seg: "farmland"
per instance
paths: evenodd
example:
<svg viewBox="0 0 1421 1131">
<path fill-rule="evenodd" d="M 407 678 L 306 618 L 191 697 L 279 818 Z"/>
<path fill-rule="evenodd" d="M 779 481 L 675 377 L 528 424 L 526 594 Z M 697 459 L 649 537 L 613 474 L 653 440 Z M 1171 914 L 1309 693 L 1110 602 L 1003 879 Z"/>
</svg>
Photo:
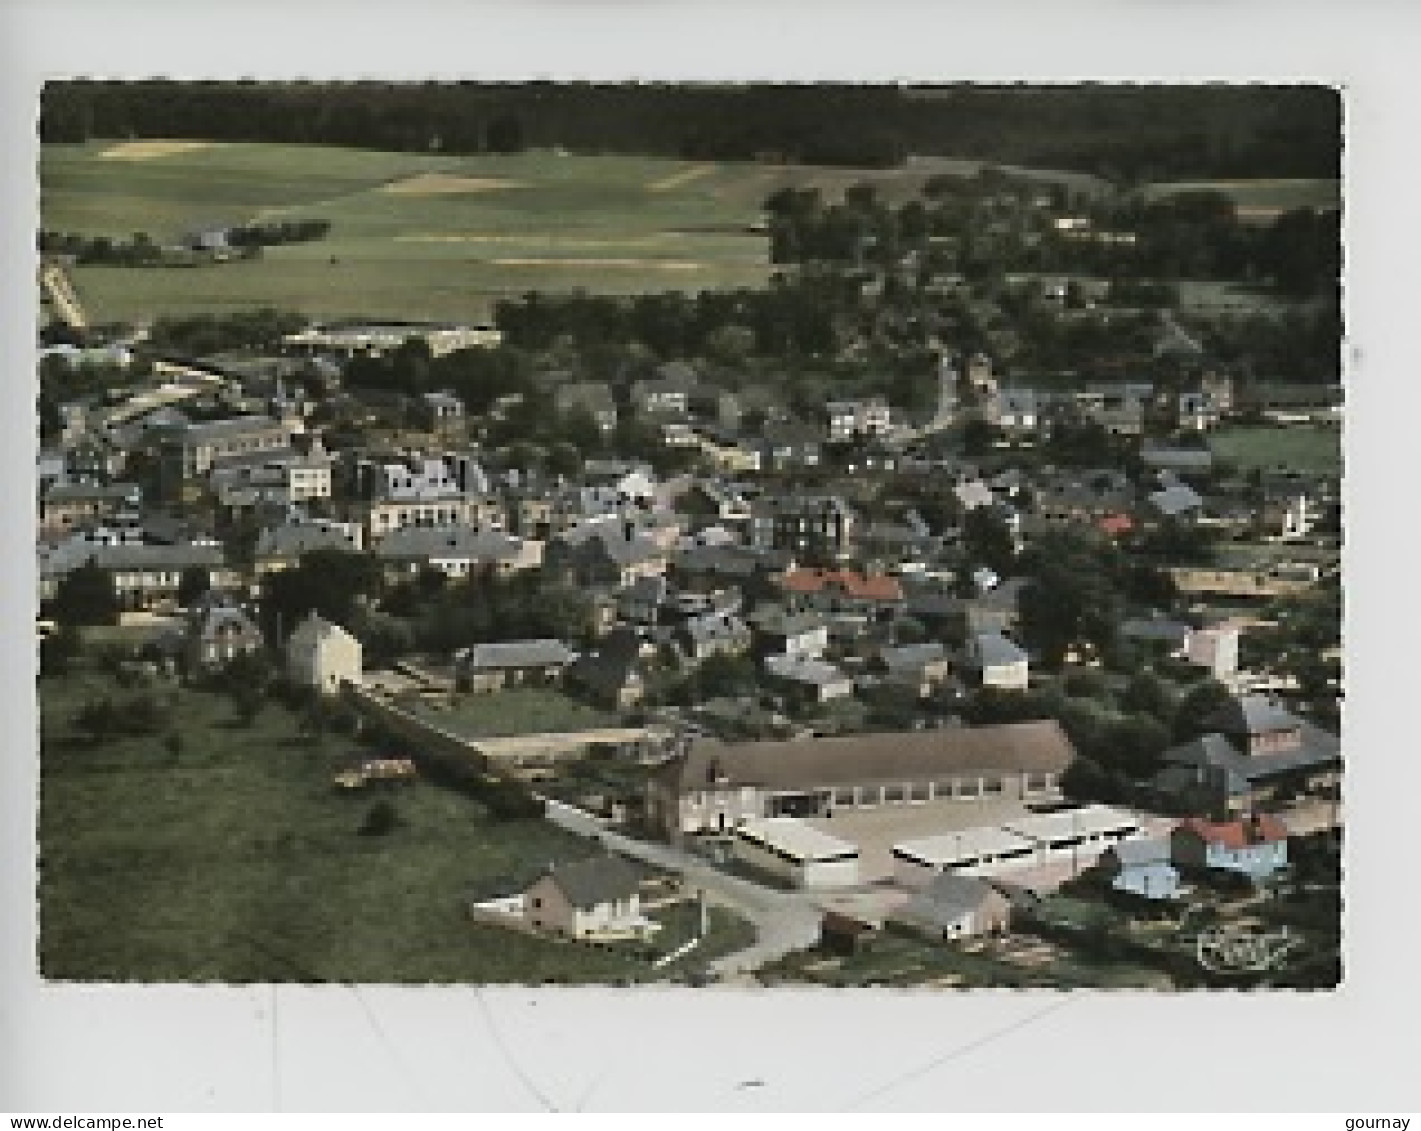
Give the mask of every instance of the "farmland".
<svg viewBox="0 0 1421 1131">
<path fill-rule="evenodd" d="M 74 283 L 94 320 L 116 321 L 272 306 L 322 317 L 481 320 L 498 298 L 537 290 L 618 293 L 762 285 L 771 273 L 766 238 L 749 230 L 760 218 L 763 200 L 780 186 L 816 184 L 831 198 L 857 182 L 872 181 L 885 201 L 904 201 L 934 174 L 972 176 L 982 163 L 927 157 L 887 170 L 696 162 L 625 156 L 566 156 L 554 151 L 468 156 L 379 152 L 335 147 L 145 142 L 45 146 L 40 167 L 42 226 L 50 230 L 121 239 L 143 231 L 162 243 L 203 227 L 316 218 L 332 222 L 328 239 L 267 249 L 260 260 L 204 267 L 132 269 L 90 265 L 73 270 Z M 1043 179 L 1063 179 L 1079 190 L 1095 186 L 1079 175 L 1038 172 Z"/>
<path fill-rule="evenodd" d="M 167 315 L 273 306 L 319 317 L 482 319 L 499 296 L 579 288 L 613 294 L 763 284 L 770 272 L 765 238 L 750 232 L 765 197 L 781 185 L 813 182 L 833 194 L 860 180 L 874 180 L 888 199 L 907 195 L 939 168 L 968 172 L 962 163 L 925 162 L 890 171 L 828 170 L 749 164 L 712 164 L 623 156 L 561 156 L 552 151 L 459 157 L 259 144 L 130 147 L 96 144 L 45 147 L 40 166 L 42 223 L 46 229 L 126 239 L 140 230 L 163 243 L 199 227 L 320 217 L 333 225 L 327 240 L 267 249 L 261 260 L 205 267 L 136 270 L 97 266 L 74 269 L 75 285 L 96 320 L 140 320 Z"/>
<path fill-rule="evenodd" d="M 1266 224 L 1284 211 L 1305 207 L 1328 209 L 1340 207 L 1341 187 L 1338 181 L 1321 179 L 1254 179 L 1154 183 L 1145 190 L 1149 199 L 1159 199 L 1185 192 L 1209 191 L 1222 193 L 1232 199 L 1241 220 Z"/>
<path fill-rule="evenodd" d="M 872 181 L 885 201 L 904 201 L 934 174 L 973 176 L 982 162 L 937 157 L 912 159 L 899 169 L 880 170 L 680 161 L 652 157 L 563 155 L 556 151 L 466 156 L 381 152 L 325 146 L 147 141 L 45 146 L 40 167 L 42 225 L 47 229 L 124 240 L 141 231 L 164 243 L 202 227 L 316 218 L 332 222 L 328 239 L 265 249 L 262 259 L 207 267 L 131 269 L 105 266 L 76 267 L 73 280 L 93 319 L 112 321 L 273 306 L 323 318 L 422 318 L 468 321 L 486 318 L 497 299 L 534 290 L 624 293 L 762 285 L 771 273 L 766 238 L 753 232 L 765 197 L 782 186 L 816 185 L 831 199 L 856 182 Z M 1298 204 L 1335 205 L 1339 186 L 1330 180 L 1155 184 L 1146 191 L 1153 195 L 1210 187 L 1234 196 L 1247 218 L 1263 219 Z M 1094 195 L 1101 184 L 1080 174 L 1014 169 Z"/>
</svg>

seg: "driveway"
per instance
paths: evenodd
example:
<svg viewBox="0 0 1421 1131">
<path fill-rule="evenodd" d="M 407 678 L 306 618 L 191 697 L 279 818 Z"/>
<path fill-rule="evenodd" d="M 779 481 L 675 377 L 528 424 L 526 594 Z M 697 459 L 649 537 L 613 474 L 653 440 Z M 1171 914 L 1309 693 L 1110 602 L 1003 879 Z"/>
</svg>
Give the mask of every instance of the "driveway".
<svg viewBox="0 0 1421 1131">
<path fill-rule="evenodd" d="M 688 886 L 705 890 L 707 898 L 745 917 L 756 927 L 757 939 L 754 945 L 711 962 L 710 971 L 719 978 L 742 980 L 760 966 L 793 951 L 804 949 L 817 942 L 820 915 L 815 896 L 805 892 L 786 892 L 766 887 L 748 880 L 719 871 L 700 858 L 672 846 L 635 839 L 610 829 L 604 820 L 576 808 L 548 799 L 546 812 L 548 820 L 566 830 L 596 841 L 629 857 L 682 876 Z"/>
</svg>

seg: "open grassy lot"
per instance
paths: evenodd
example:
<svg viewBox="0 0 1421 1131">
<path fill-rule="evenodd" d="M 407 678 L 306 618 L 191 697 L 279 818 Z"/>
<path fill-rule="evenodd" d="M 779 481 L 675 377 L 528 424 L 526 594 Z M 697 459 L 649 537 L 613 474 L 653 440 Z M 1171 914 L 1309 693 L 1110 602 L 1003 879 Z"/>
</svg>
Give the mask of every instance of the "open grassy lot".
<svg viewBox="0 0 1421 1131">
<path fill-rule="evenodd" d="M 1145 194 L 1148 199 L 1157 199 L 1185 192 L 1208 191 L 1223 193 L 1234 200 L 1241 221 L 1269 222 L 1282 212 L 1302 207 L 1337 208 L 1341 203 L 1341 183 L 1331 179 L 1248 179 L 1157 183 L 1146 187 Z"/>
<path fill-rule="evenodd" d="M 621 721 L 617 715 L 593 707 L 551 688 L 521 687 L 490 694 L 467 694 L 459 696 L 451 706 L 437 708 L 429 704 L 415 705 L 416 712 L 434 720 L 446 728 L 470 737 L 508 736 L 554 732 L 567 732 L 621 726 Z"/>
<path fill-rule="evenodd" d="M 495 822 L 471 799 L 420 782 L 379 795 L 338 793 L 331 785 L 331 771 L 356 752 L 352 740 L 329 736 L 317 747 L 299 735 L 296 716 L 270 702 L 251 727 L 239 726 L 226 696 L 155 684 L 182 739 L 175 753 L 158 737 L 117 739 L 97 745 L 74 734 L 72 718 L 88 697 L 116 692 L 107 676 L 81 672 L 41 682 L 40 953 L 42 974 L 50 979 L 124 981 L 294 981 L 539 983 L 543 981 L 598 982 L 650 976 L 647 964 L 621 954 L 513 935 L 466 920 L 462 899 L 515 891 L 548 862 L 583 858 L 588 844 L 542 821 Z M 385 837 L 356 834 L 371 804 L 380 795 L 393 801 L 402 823 Z"/>
<path fill-rule="evenodd" d="M 1262 426 L 1230 426 L 1211 433 L 1210 446 L 1216 458 L 1229 462 L 1246 471 L 1253 468 L 1274 469 L 1280 467 L 1300 471 L 1335 474 L 1342 470 L 1342 431 L 1337 427 L 1306 425 Z"/>
<path fill-rule="evenodd" d="M 45 146 L 40 167 L 42 225 L 47 229 L 126 238 L 141 230 L 163 243 L 197 227 L 319 217 L 333 224 L 328 239 L 270 249 L 257 261 L 200 267 L 137 269 L 92 266 L 74 269 L 74 283 L 93 320 L 129 320 L 272 305 L 323 317 L 480 319 L 501 296 L 574 289 L 615 293 L 761 285 L 769 274 L 767 239 L 746 230 L 760 219 L 763 200 L 781 186 L 817 185 L 831 199 L 853 184 L 871 180 L 886 200 L 906 200 L 937 172 L 971 176 L 979 163 L 927 157 L 890 170 L 692 162 L 629 156 L 576 156 L 540 151 L 511 155 L 450 156 L 263 144 L 98 143 Z"/>
</svg>

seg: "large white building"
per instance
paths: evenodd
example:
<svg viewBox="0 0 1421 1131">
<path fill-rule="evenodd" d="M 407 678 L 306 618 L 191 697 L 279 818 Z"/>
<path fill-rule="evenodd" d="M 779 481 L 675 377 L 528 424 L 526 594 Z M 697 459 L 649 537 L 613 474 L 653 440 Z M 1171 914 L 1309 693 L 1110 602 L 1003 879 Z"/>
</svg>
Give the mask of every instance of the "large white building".
<svg viewBox="0 0 1421 1131">
<path fill-rule="evenodd" d="M 891 847 L 895 881 L 903 887 L 921 888 L 936 876 L 946 873 L 986 877 L 1006 877 L 1020 868 L 1061 863 L 1074 863 L 1081 869 L 1091 866 L 1108 847 L 1143 834 L 1139 819 L 1128 811 L 1104 805 L 1089 805 L 1050 812 L 1030 814 L 1004 821 L 999 825 L 983 826 L 902 842 Z"/>
<path fill-rule="evenodd" d="M 1059 797 L 1059 777 L 1075 758 L 1074 748 L 1056 721 L 1044 721 L 941 730 L 870 734 L 811 740 L 728 744 L 697 741 L 686 754 L 658 770 L 648 784 L 648 823 L 673 841 L 688 833 L 730 832 L 747 821 L 780 816 L 829 816 L 840 810 L 910 805 L 936 800 L 1014 799 L 1045 800 Z"/>
<path fill-rule="evenodd" d="M 855 845 L 812 827 L 792 816 L 746 821 L 735 830 L 734 857 L 746 865 L 800 888 L 819 888 L 853 886 L 859 882 L 859 850 Z"/>
</svg>

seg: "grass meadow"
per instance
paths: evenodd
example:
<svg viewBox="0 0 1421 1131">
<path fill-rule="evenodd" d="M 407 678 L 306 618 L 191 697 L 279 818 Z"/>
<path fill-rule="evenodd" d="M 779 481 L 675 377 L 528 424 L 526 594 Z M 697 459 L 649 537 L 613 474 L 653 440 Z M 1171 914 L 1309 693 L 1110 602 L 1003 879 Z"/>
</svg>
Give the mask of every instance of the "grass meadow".
<svg viewBox="0 0 1421 1131">
<path fill-rule="evenodd" d="M 394 787 L 387 793 L 345 793 L 332 787 L 331 773 L 358 751 L 353 739 L 329 734 L 318 745 L 300 733 L 299 719 L 276 702 L 268 702 L 251 727 L 239 724 L 230 698 L 161 682 L 154 686 L 180 739 L 175 749 L 160 736 L 92 741 L 75 732 L 73 717 L 87 699 L 116 692 L 111 676 L 83 670 L 41 681 L 40 970 L 54 980 L 226 982 L 284 981 L 485 983 L 605 982 L 649 977 L 649 967 L 627 955 L 520 936 L 467 921 L 462 900 L 515 891 L 548 862 L 581 859 L 591 851 L 587 843 L 543 821 L 494 822 L 475 801 L 425 783 Z M 357 835 L 366 813 L 378 796 L 393 801 L 401 824 L 386 836 Z"/>
<path fill-rule="evenodd" d="M 1306 472 L 1338 474 L 1342 467 L 1342 429 L 1333 426 L 1296 424 L 1286 426 L 1264 425 L 1231 425 L 1211 432 L 1209 443 L 1215 457 L 1232 464 L 1243 471 L 1259 468 L 1269 470 L 1281 467 Z"/>
</svg>

